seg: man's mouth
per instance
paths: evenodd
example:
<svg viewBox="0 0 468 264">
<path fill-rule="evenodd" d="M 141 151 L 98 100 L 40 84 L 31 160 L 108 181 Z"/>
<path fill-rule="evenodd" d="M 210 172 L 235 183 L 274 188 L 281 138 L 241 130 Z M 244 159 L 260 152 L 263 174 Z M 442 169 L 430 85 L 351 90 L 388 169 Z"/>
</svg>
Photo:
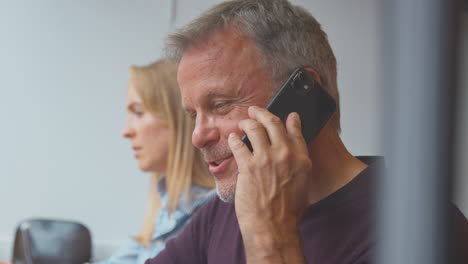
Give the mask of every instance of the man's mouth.
<svg viewBox="0 0 468 264">
<path fill-rule="evenodd" d="M 208 164 L 211 166 L 218 166 L 223 163 L 223 162 L 233 156 L 228 156 L 230 157 L 226 157 L 221 159 L 209 161 L 208 160 Z"/>
<path fill-rule="evenodd" d="M 229 163 L 233 158 L 232 154 L 231 156 L 225 157 L 217 160 L 213 160 L 208 162 L 210 172 L 215 176 L 219 176 L 222 172 L 224 172 L 226 168 Z"/>
<path fill-rule="evenodd" d="M 217 166 L 221 164 L 224 160 L 223 158 L 222 160 L 220 160 L 216 162 L 213 163 Z"/>
</svg>

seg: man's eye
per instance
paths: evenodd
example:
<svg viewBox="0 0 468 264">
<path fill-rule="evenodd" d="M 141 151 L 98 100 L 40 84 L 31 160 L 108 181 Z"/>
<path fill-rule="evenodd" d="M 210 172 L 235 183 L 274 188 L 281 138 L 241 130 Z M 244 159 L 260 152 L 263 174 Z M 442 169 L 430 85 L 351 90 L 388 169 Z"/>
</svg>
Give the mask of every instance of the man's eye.
<svg viewBox="0 0 468 264">
<path fill-rule="evenodd" d="M 213 104 L 212 109 L 212 111 L 214 114 L 223 115 L 227 114 L 232 108 L 232 104 L 229 102 L 219 102 L 221 103 L 217 103 Z"/>
<path fill-rule="evenodd" d="M 221 108 L 227 105 L 227 103 L 217 103 L 219 104 L 215 104 L 215 108 Z"/>
</svg>

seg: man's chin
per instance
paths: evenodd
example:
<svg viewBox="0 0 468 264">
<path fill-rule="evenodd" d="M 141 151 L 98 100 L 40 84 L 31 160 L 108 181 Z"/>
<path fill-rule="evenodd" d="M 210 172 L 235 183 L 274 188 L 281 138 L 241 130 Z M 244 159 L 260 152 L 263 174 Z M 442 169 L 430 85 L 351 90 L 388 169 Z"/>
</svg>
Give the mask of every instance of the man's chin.
<svg viewBox="0 0 468 264">
<path fill-rule="evenodd" d="M 234 202 L 236 186 L 236 179 L 226 182 L 226 180 L 216 180 L 216 189 L 218 197 L 224 202 L 229 203 L 230 203 Z"/>
</svg>

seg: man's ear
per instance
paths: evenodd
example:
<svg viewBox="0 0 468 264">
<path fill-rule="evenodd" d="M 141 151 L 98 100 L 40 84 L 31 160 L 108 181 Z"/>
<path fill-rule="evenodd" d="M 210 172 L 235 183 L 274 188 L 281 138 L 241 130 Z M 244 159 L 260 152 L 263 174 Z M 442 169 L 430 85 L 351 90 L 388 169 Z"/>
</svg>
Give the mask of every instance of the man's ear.
<svg viewBox="0 0 468 264">
<path fill-rule="evenodd" d="M 321 79 L 318 73 L 314 69 L 309 67 L 305 67 L 304 69 L 310 73 L 311 73 L 315 80 L 321 85 L 322 85 Z"/>
</svg>

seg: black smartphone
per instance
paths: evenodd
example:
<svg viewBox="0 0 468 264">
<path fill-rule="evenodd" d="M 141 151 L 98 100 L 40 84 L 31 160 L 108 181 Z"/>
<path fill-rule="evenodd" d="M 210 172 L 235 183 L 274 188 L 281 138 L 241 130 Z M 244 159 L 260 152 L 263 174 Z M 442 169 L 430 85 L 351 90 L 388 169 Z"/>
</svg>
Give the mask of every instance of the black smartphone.
<svg viewBox="0 0 468 264">
<path fill-rule="evenodd" d="M 308 71 L 304 68 L 299 68 L 294 71 L 272 99 L 266 108 L 272 113 L 280 118 L 284 123 L 289 114 L 293 112 L 297 112 L 301 119 L 302 129 L 302 133 L 307 144 L 310 144 L 333 114 L 336 110 L 336 103 L 332 97 L 325 91 Z M 243 135 L 242 140 L 248 147 L 253 152 L 251 144 L 247 136 Z"/>
</svg>

